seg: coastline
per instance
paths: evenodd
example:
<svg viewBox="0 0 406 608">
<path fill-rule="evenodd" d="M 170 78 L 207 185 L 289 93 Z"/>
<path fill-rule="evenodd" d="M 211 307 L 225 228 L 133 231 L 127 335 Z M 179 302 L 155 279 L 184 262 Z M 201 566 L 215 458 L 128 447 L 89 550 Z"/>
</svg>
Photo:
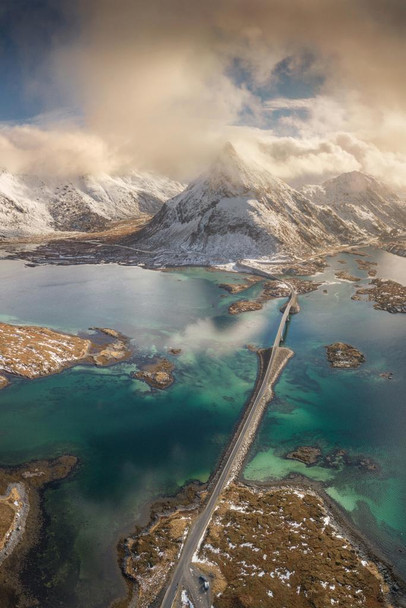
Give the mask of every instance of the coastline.
<svg viewBox="0 0 406 608">
<path fill-rule="evenodd" d="M 74 473 L 79 465 L 79 459 L 75 456 L 67 454 L 66 455 L 47 460 L 34 460 L 16 466 L 0 467 L 1 486 L 5 483 L 19 483 L 24 485 L 25 491 L 24 499 L 25 521 L 18 534 L 13 541 L 12 547 L 7 546 L 7 553 L 3 557 L 0 570 L 0 600 L 2 608 L 31 608 L 34 597 L 30 596 L 31 587 L 28 589 L 24 582 L 31 559 L 35 559 L 35 550 L 39 542 L 44 528 L 46 516 L 44 508 L 44 496 L 45 490 L 54 484 L 59 483 Z"/>
<path fill-rule="evenodd" d="M 269 479 L 261 481 L 246 479 L 242 473 L 237 480 L 249 487 L 261 489 L 286 488 L 293 490 L 311 490 L 322 499 L 346 538 L 370 561 L 376 565 L 390 587 L 396 601 L 395 608 L 406 608 L 406 582 L 397 570 L 396 565 L 386 558 L 381 548 L 366 535 L 361 532 L 351 519 L 347 511 L 326 492 L 324 483 L 299 474 L 291 474 L 280 480 Z"/>
<path fill-rule="evenodd" d="M 323 483 L 314 481 L 304 476 L 291 474 L 279 481 L 266 480 L 261 482 L 247 480 L 244 476 L 244 465 L 249 455 L 249 448 L 243 458 L 238 464 L 238 471 L 235 482 L 249 488 L 267 490 L 275 488 L 292 491 L 309 490 L 322 501 L 338 529 L 342 534 L 355 548 L 359 556 L 375 566 L 382 577 L 383 584 L 387 586 L 390 600 L 398 608 L 406 607 L 406 583 L 396 570 L 396 566 L 385 557 L 378 547 L 357 528 L 346 511 L 326 493 Z M 215 468 L 207 483 L 200 486 L 200 491 L 195 494 L 193 499 L 187 506 L 177 503 L 177 497 L 186 494 L 190 485 L 186 483 L 170 500 L 170 508 L 161 509 L 162 504 L 168 504 L 164 496 L 158 500 L 152 500 L 145 507 L 144 514 L 149 505 L 150 514 L 147 523 L 143 526 L 138 524 L 129 538 L 135 539 L 139 535 L 148 534 L 158 524 L 160 520 L 172 515 L 183 515 L 194 511 L 196 515 L 204 508 L 206 492 L 209 492 L 222 468 L 223 462 L 234 442 L 231 441 L 221 455 Z M 111 604 L 111 608 L 133 608 L 136 604 L 136 598 L 138 591 L 138 584 L 127 574 L 125 564 L 129 557 L 129 551 L 126 547 L 127 539 L 121 538 L 118 544 L 118 562 L 122 573 L 127 583 L 128 593 L 127 598 L 121 598 Z M 261 380 L 265 352 L 259 355 L 257 376 L 253 392 L 245 404 L 241 414 L 233 429 L 232 437 L 249 412 L 249 405 L 255 395 L 257 387 Z M 267 408 L 273 394 L 273 387 L 280 377 L 286 360 L 278 368 L 276 377 L 271 385 L 271 395 L 268 394 Z M 162 594 L 162 590 L 151 606 L 158 606 Z M 166 577 L 170 577 L 171 568 Z"/>
<path fill-rule="evenodd" d="M 319 484 L 318 482 L 313 482 L 319 487 L 319 491 L 324 493 L 332 507 L 332 508 L 336 508 L 340 511 L 343 516 L 343 519 L 345 519 L 346 512 L 339 504 L 335 502 L 325 493 L 323 488 L 323 484 Z M 342 524 L 344 525 L 348 525 L 349 527 L 354 529 L 354 534 L 357 535 L 358 534 L 360 538 L 360 542 L 363 543 L 363 536 L 350 520 L 347 514 L 347 523 Z M 272 488 L 274 485 L 283 484 L 295 483 L 292 479 L 291 483 L 289 479 L 279 482 L 269 482 Z M 306 487 L 312 481 L 303 476 L 303 486 L 301 487 Z M 374 555 L 376 555 L 380 552 L 372 547 L 370 548 Z M 226 269 L 220 269 L 214 268 L 213 271 L 217 271 L 226 272 Z M 184 267 L 179 270 L 183 270 L 186 268 Z M 203 267 L 207 270 L 210 268 Z M 368 541 L 367 537 L 364 541 Z M 389 565 L 389 568 L 393 568 L 393 567 Z"/>
</svg>

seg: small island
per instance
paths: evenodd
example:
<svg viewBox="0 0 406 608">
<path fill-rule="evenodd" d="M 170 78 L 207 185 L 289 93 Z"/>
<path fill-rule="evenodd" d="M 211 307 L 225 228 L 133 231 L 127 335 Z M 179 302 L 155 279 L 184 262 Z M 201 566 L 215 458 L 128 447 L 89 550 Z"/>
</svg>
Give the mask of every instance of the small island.
<svg viewBox="0 0 406 608">
<path fill-rule="evenodd" d="M 173 384 L 174 380 L 172 373 L 175 367 L 173 363 L 163 357 L 152 363 L 143 366 L 141 370 L 132 375 L 134 378 L 147 382 L 150 386 L 161 390 L 167 388 Z"/>
<path fill-rule="evenodd" d="M 357 282 L 361 280 L 360 278 L 350 274 L 349 272 L 345 271 L 337 271 L 336 273 L 335 271 L 335 276 L 340 279 L 353 282 Z"/>
<path fill-rule="evenodd" d="M 377 266 L 377 262 L 374 262 L 360 259 L 356 259 L 357 267 L 361 270 L 367 271 L 369 277 L 375 277 L 377 273 L 377 270 L 372 267 Z"/>
<path fill-rule="evenodd" d="M 249 275 L 246 277 L 244 277 L 244 281 L 239 283 L 223 283 L 219 284 L 219 288 L 225 289 L 232 294 L 237 294 L 248 289 L 253 285 L 263 280 L 263 277 L 258 276 L 254 275 Z"/>
<path fill-rule="evenodd" d="M 22 326 L 0 323 L 0 383 L 1 389 L 8 384 L 8 379 L 4 373 L 29 379 L 37 378 L 57 373 L 75 365 L 83 363 L 91 363 L 98 366 L 105 366 L 125 360 L 130 356 L 129 342 L 127 338 L 115 330 L 104 328 L 96 330 L 108 338 L 97 343 L 91 339 L 65 333 L 38 326 Z"/>
<path fill-rule="evenodd" d="M 245 312 L 254 311 L 262 309 L 264 303 L 270 300 L 289 296 L 291 292 L 290 288 L 284 281 L 275 279 L 266 281 L 263 284 L 261 292 L 255 300 L 242 300 L 232 303 L 228 309 L 229 313 L 233 315 Z M 309 280 L 304 280 L 296 278 L 290 278 L 289 282 L 295 289 L 298 295 L 302 295 L 317 290 L 322 284 Z"/>
<path fill-rule="evenodd" d="M 353 300 L 360 301 L 364 300 L 362 296 L 366 296 L 368 301 L 374 302 L 374 309 L 386 311 L 393 314 L 396 313 L 406 313 L 406 287 L 392 280 L 374 279 L 370 283 L 371 287 L 358 288 L 356 292 L 352 297 Z"/>
<path fill-rule="evenodd" d="M 180 355 L 182 351 L 182 349 L 181 348 L 177 348 L 171 347 L 168 352 L 173 355 L 176 356 Z"/>
<path fill-rule="evenodd" d="M 307 466 L 315 464 L 320 458 L 322 453 L 318 447 L 310 446 L 299 446 L 292 451 L 286 454 L 286 458 L 289 459 L 297 460 L 307 465 Z"/>
<path fill-rule="evenodd" d="M 324 347 L 327 349 L 327 358 L 333 368 L 350 368 L 354 369 L 359 367 L 361 363 L 365 362 L 365 356 L 355 347 L 345 343 L 337 342 Z"/>
<path fill-rule="evenodd" d="M 245 312 L 255 311 L 259 310 L 263 308 L 263 306 L 261 302 L 245 300 L 241 300 L 231 304 L 228 309 L 230 315 L 234 315 L 239 314 Z"/>
</svg>

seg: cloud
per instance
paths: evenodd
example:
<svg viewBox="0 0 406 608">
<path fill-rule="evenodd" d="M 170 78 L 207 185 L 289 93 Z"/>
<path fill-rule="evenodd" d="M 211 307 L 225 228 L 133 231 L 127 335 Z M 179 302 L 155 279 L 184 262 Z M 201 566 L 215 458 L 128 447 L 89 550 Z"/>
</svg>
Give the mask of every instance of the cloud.
<svg viewBox="0 0 406 608">
<path fill-rule="evenodd" d="M 80 120 L 72 124 L 10 127 L 1 129 L 0 165 L 47 171 L 70 172 L 125 171 L 134 166 L 153 169 L 185 179 L 205 166 L 224 140 L 231 137 L 271 166 L 278 175 L 293 182 L 327 176 L 347 170 L 360 169 L 377 173 L 398 187 L 405 187 L 406 82 L 404 78 L 406 6 L 403 0 L 291 0 L 149 0 L 81 0 L 77 17 L 80 24 L 78 35 L 56 46 L 46 64 L 53 97 L 63 98 L 68 106 L 80 108 Z M 283 98 L 277 93 L 281 78 L 277 68 L 285 61 L 289 81 L 318 83 L 313 96 L 297 99 Z M 242 117 L 247 116 L 264 130 L 241 126 Z M 238 78 L 233 69 L 237 63 L 244 77 Z M 44 81 L 43 94 L 46 99 L 51 88 Z"/>
<path fill-rule="evenodd" d="M 96 170 L 104 172 L 114 172 L 119 168 L 120 164 L 115 156 L 102 139 L 98 135 L 93 135 L 74 126 L 62 128 L 58 127 L 46 129 L 30 125 L 4 126 L 0 128 L 0 162 L 3 168 L 15 173 L 32 173 L 40 175 L 57 175 L 62 176 L 92 173 Z"/>
</svg>

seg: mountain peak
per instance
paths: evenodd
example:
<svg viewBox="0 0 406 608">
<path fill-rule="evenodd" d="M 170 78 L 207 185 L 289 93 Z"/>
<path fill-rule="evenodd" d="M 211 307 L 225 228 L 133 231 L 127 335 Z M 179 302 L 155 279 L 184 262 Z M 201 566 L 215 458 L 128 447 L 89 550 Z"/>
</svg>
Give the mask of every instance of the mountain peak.
<svg viewBox="0 0 406 608">
<path fill-rule="evenodd" d="M 200 184 L 204 183 L 212 191 L 216 191 L 224 195 L 233 196 L 238 196 L 248 192 L 254 192 L 262 188 L 279 187 L 282 183 L 270 173 L 267 168 L 259 164 L 249 157 L 245 157 L 238 153 L 235 148 L 230 142 L 226 142 L 207 172 L 196 181 Z M 283 185 L 288 188 L 287 184 Z"/>
<path fill-rule="evenodd" d="M 237 152 L 234 146 L 230 142 L 226 142 L 217 157 L 212 164 L 209 173 L 218 172 L 226 172 L 231 171 L 235 173 L 241 171 L 242 171 L 246 168 L 247 164 Z"/>
<path fill-rule="evenodd" d="M 377 196 L 387 200 L 398 200 L 397 195 L 385 184 L 368 174 L 358 171 L 354 171 L 344 173 L 323 183 L 322 185 L 326 192 L 334 193 L 334 197 L 338 194 L 348 197 Z"/>
<path fill-rule="evenodd" d="M 231 142 L 227 141 L 223 146 L 217 158 L 216 162 L 220 162 L 224 160 L 238 160 L 239 156 L 235 148 Z"/>
</svg>

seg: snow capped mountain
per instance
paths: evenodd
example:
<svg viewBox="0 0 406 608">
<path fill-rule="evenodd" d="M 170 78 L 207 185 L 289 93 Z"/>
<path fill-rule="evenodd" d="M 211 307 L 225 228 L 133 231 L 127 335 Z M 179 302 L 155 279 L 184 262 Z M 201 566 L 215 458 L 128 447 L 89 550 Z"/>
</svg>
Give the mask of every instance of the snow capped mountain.
<svg viewBox="0 0 406 608">
<path fill-rule="evenodd" d="M 129 175 L 120 177 L 107 175 L 78 177 L 69 181 L 62 181 L 55 178 L 43 178 L 27 175 L 14 175 L 5 171 L 0 174 L 0 238 L 45 234 L 55 231 L 90 231 L 104 228 L 112 221 L 136 218 L 145 215 L 151 216 L 157 212 L 165 201 L 183 190 L 184 186 L 165 177 L 146 173 L 133 172 Z"/>
<path fill-rule="evenodd" d="M 388 235 L 394 230 L 405 230 L 406 224 L 406 207 L 397 195 L 392 192 L 388 187 L 369 175 L 355 171 L 340 175 L 335 178 L 329 180 L 318 186 L 306 186 L 300 191 L 319 207 L 330 207 L 344 221 L 358 230 L 360 235 L 367 237 Z"/>
<path fill-rule="evenodd" d="M 157 253 L 160 259 L 172 262 L 189 261 L 194 263 L 245 258 L 268 257 L 283 253 L 295 258 L 307 256 L 322 248 L 357 241 L 358 231 L 342 220 L 332 209 L 314 204 L 305 196 L 274 176 L 265 168 L 252 162 L 245 162 L 228 143 L 208 172 L 190 184 L 186 190 L 166 203 L 146 227 L 137 234 L 127 238 L 126 242 Z"/>
</svg>

